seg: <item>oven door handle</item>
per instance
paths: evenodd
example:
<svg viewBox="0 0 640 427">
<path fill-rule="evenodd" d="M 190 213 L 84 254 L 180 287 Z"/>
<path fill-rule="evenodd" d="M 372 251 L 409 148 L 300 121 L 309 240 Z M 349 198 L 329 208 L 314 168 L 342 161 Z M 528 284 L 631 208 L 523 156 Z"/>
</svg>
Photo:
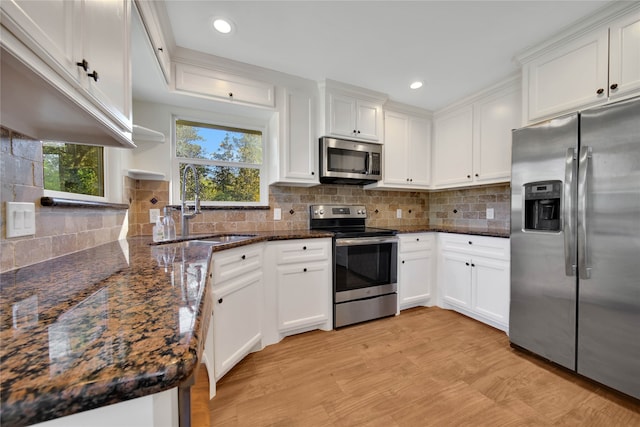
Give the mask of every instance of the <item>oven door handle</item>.
<svg viewBox="0 0 640 427">
<path fill-rule="evenodd" d="M 353 246 L 369 245 L 376 244 L 393 243 L 397 243 L 399 239 L 395 236 L 391 237 L 369 237 L 347 238 L 340 238 L 336 239 L 336 247 Z"/>
</svg>

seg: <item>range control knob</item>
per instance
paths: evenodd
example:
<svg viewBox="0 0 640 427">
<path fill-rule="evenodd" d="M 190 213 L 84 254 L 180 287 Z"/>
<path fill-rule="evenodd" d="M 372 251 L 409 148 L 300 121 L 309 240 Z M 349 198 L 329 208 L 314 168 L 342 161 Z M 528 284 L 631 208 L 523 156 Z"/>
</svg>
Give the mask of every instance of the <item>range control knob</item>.
<svg viewBox="0 0 640 427">
<path fill-rule="evenodd" d="M 364 209 L 360 212 L 362 212 L 362 215 L 366 215 L 366 210 Z"/>
<path fill-rule="evenodd" d="M 324 213 L 325 213 L 323 209 L 320 209 L 319 213 L 320 215 L 324 215 Z"/>
</svg>

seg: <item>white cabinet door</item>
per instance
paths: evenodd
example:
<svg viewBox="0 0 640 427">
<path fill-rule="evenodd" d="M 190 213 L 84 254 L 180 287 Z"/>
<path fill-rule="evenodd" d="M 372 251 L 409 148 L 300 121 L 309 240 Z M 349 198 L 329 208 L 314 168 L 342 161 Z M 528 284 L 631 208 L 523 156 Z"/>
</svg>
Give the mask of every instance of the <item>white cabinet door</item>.
<svg viewBox="0 0 640 427">
<path fill-rule="evenodd" d="M 382 128 L 382 109 L 381 104 L 360 99 L 340 93 L 329 92 L 327 95 L 328 99 L 327 124 L 329 134 L 337 136 L 374 141 L 379 141 Z"/>
<path fill-rule="evenodd" d="M 509 262 L 475 257 L 472 261 L 473 303 L 473 310 L 482 315 L 504 325 L 508 325 L 509 317 L 509 311 L 510 291 L 509 287 L 510 279 L 510 273 Z"/>
<path fill-rule="evenodd" d="M 400 308 L 402 309 L 412 307 L 418 305 L 425 305 L 431 299 L 431 276 L 433 272 L 433 259 L 430 251 L 420 251 L 418 252 L 412 252 L 400 255 L 399 276 L 399 288 Z"/>
<path fill-rule="evenodd" d="M 473 166 L 473 182 L 479 184 L 483 183 L 509 180 L 511 171 L 511 131 L 520 127 L 521 113 L 520 88 L 514 85 L 506 90 L 501 91 L 480 100 L 474 104 Z"/>
<path fill-rule="evenodd" d="M 331 316 L 330 301 L 328 290 L 331 279 L 328 261 L 319 263 L 291 264 L 277 267 L 278 319 L 278 329 L 282 332 L 320 324 L 327 322 Z"/>
<path fill-rule="evenodd" d="M 155 8 L 156 3 L 143 0 L 136 0 L 136 5 L 142 19 L 146 31 L 149 37 L 156 59 L 167 84 L 171 82 L 171 64 L 168 46 L 162 30 L 157 12 Z"/>
<path fill-rule="evenodd" d="M 384 127 L 385 143 L 383 147 L 384 153 L 384 167 L 383 171 L 385 184 L 399 185 L 403 186 L 408 184 L 409 177 L 409 173 L 407 169 L 407 161 L 409 154 L 407 151 L 407 146 L 409 138 L 409 119 L 407 115 L 389 111 L 385 111 L 385 125 Z"/>
<path fill-rule="evenodd" d="M 261 340 L 262 293 L 261 285 L 262 271 L 257 271 L 250 274 L 245 275 L 222 286 L 214 288 L 213 296 L 214 300 L 213 319 L 214 333 L 214 363 L 215 379 L 219 379 L 248 354 Z"/>
<path fill-rule="evenodd" d="M 374 141 L 379 140 L 379 133 L 378 132 L 381 127 L 380 120 L 380 106 L 374 103 L 361 100 L 358 100 L 356 104 L 357 109 L 356 132 L 356 137 Z"/>
<path fill-rule="evenodd" d="M 258 81 L 233 74 L 227 73 L 212 69 L 180 63 L 175 63 L 175 89 L 179 92 L 189 93 L 198 96 L 212 97 L 223 101 L 251 104 L 268 107 L 275 107 L 275 89 L 272 84 Z"/>
<path fill-rule="evenodd" d="M 278 142 L 278 163 L 279 176 L 272 181 L 297 185 L 315 185 L 320 182 L 316 170 L 318 166 L 317 156 L 318 152 L 318 143 L 315 130 L 316 98 L 306 93 L 284 90 L 284 97 L 282 131 L 282 140 Z"/>
<path fill-rule="evenodd" d="M 356 133 L 357 109 L 356 101 L 354 98 L 331 93 L 329 96 L 329 132 L 334 135 L 350 137 L 354 137 Z"/>
<path fill-rule="evenodd" d="M 431 180 L 431 121 L 427 119 L 416 117 L 409 117 L 409 131 L 408 148 L 406 152 L 408 168 L 410 172 L 410 184 L 414 186 L 429 187 Z"/>
<path fill-rule="evenodd" d="M 383 181 L 376 186 L 392 188 L 428 188 L 431 176 L 431 121 L 426 118 L 388 110 L 384 113 L 384 158 Z"/>
<path fill-rule="evenodd" d="M 528 96 L 528 120 L 533 121 L 555 115 L 561 112 L 575 110 L 581 107 L 602 103 L 607 100 L 608 74 L 608 31 L 606 28 L 582 37 L 534 60 L 525 66 L 525 78 L 529 85 Z"/>
<path fill-rule="evenodd" d="M 448 303 L 463 308 L 471 308 L 471 301 L 472 295 L 471 284 L 470 257 L 459 254 L 447 252 L 442 252 L 441 276 L 442 280 L 443 300 Z"/>
<path fill-rule="evenodd" d="M 132 91 L 131 83 L 130 46 L 130 2 L 123 0 L 104 2 L 85 0 L 83 4 L 83 57 L 89 61 L 89 69 L 87 73 L 87 89 L 105 111 L 118 120 L 122 127 L 131 128 Z"/>
<path fill-rule="evenodd" d="M 473 132 L 473 111 L 472 104 L 435 118 L 434 123 L 435 132 L 434 151 L 434 185 L 443 186 L 472 182 L 472 154 Z"/>
<path fill-rule="evenodd" d="M 83 58 L 76 58 L 76 52 L 80 47 L 79 35 L 76 29 L 80 24 L 79 20 L 81 3 L 77 1 L 59 0 L 2 0 L 1 5 L 2 10 L 9 15 L 10 19 L 3 20 L 2 24 L 13 31 L 17 28 L 28 34 L 32 41 L 26 43 L 31 48 L 43 54 L 45 62 L 70 78 L 78 80 L 80 76 L 80 72 L 76 62 L 80 62 Z"/>
<path fill-rule="evenodd" d="M 616 100 L 640 89 L 640 13 L 636 13 L 625 17 L 611 24 L 610 29 L 609 88 L 609 97 Z"/>
</svg>

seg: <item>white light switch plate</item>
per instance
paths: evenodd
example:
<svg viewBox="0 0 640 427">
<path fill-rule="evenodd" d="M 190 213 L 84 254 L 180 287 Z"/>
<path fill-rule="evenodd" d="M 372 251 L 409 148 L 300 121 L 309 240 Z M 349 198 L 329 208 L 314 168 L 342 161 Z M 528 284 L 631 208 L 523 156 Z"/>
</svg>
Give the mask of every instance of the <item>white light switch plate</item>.
<svg viewBox="0 0 640 427">
<path fill-rule="evenodd" d="M 7 202 L 6 207 L 6 237 L 9 238 L 36 234 L 35 233 L 35 204 L 30 202 Z"/>
<path fill-rule="evenodd" d="M 274 220 L 281 220 L 281 208 L 274 208 Z"/>
<path fill-rule="evenodd" d="M 487 208 L 486 211 L 486 219 L 494 219 L 494 209 L 492 208 Z"/>
<path fill-rule="evenodd" d="M 396 213 L 397 217 L 398 218 L 402 218 L 402 209 L 397 209 Z"/>
<path fill-rule="evenodd" d="M 157 220 L 160 215 L 160 209 L 149 209 L 149 222 L 155 224 Z"/>
</svg>

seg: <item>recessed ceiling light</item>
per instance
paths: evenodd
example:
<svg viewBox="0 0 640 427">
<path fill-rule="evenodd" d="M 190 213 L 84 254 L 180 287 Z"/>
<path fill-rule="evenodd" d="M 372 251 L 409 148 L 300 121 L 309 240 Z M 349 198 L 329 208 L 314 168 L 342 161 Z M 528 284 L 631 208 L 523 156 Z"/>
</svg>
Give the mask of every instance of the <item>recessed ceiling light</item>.
<svg viewBox="0 0 640 427">
<path fill-rule="evenodd" d="M 233 27 L 230 21 L 226 19 L 222 18 L 214 18 L 213 22 L 213 26 L 218 32 L 224 34 L 228 34 L 232 32 Z"/>
<path fill-rule="evenodd" d="M 410 84 L 410 86 L 411 89 L 417 89 L 422 87 L 423 86 L 423 82 L 419 81 L 416 81 Z"/>
</svg>

